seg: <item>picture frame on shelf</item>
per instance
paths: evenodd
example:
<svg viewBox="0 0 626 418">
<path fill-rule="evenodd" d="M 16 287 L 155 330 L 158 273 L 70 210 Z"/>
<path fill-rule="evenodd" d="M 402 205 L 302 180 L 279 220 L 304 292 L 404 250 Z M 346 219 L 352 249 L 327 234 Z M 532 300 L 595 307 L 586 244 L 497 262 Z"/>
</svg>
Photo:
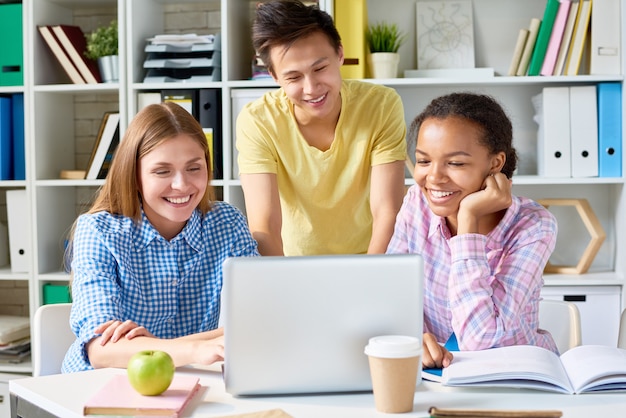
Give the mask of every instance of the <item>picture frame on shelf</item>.
<svg viewBox="0 0 626 418">
<path fill-rule="evenodd" d="M 456 0 L 454 1 L 429 1 L 416 3 L 417 62 L 418 69 L 475 68 L 473 11 L 471 0 Z"/>
</svg>

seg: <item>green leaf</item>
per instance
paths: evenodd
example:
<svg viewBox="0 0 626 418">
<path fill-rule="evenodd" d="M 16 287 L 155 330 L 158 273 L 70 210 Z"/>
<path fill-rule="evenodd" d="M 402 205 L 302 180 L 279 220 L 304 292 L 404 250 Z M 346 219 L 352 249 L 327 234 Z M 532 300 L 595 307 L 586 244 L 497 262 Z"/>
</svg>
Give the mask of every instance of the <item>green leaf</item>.
<svg viewBox="0 0 626 418">
<path fill-rule="evenodd" d="M 403 44 L 406 39 L 406 35 L 399 30 L 396 24 L 389 24 L 385 22 L 374 24 L 369 26 L 366 35 L 366 39 L 371 53 L 378 52 L 398 52 L 399 47 Z"/>
<path fill-rule="evenodd" d="M 85 52 L 85 56 L 91 59 L 96 59 L 105 56 L 114 55 L 118 55 L 118 29 L 117 20 L 112 20 L 109 25 L 98 28 L 90 34 L 86 35 L 87 47 Z"/>
</svg>

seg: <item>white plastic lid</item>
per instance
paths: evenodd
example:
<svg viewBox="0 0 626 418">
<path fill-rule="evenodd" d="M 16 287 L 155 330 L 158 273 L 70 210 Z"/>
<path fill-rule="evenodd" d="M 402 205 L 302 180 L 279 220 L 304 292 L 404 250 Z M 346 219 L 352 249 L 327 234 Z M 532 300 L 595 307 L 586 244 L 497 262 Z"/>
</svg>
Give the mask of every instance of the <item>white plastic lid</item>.
<svg viewBox="0 0 626 418">
<path fill-rule="evenodd" d="M 365 348 L 365 354 L 369 356 L 384 358 L 399 358 L 414 357 L 422 354 L 422 344 L 420 339 L 412 336 L 389 335 L 370 338 L 368 344 Z"/>
</svg>

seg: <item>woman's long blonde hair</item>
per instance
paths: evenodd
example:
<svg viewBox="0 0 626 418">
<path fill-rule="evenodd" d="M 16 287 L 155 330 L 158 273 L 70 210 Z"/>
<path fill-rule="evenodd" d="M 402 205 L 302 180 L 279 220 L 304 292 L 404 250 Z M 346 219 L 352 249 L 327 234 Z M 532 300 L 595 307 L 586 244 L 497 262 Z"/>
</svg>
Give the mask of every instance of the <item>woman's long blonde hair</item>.
<svg viewBox="0 0 626 418">
<path fill-rule="evenodd" d="M 129 217 L 138 222 L 141 217 L 141 204 L 137 169 L 139 160 L 165 141 L 182 134 L 189 136 L 201 146 L 204 152 L 207 169 L 207 186 L 203 197 L 198 206 L 203 215 L 209 211 L 214 200 L 214 190 L 211 185 L 212 175 L 211 157 L 207 139 L 200 124 L 187 110 L 172 102 L 166 102 L 158 104 L 152 104 L 143 109 L 133 118 L 117 148 L 107 175 L 105 183 L 98 191 L 94 203 L 86 213 L 93 213 L 104 211 Z M 68 270 L 72 255 L 72 242 L 76 222 L 70 230 L 68 244 L 65 254 L 65 263 Z"/>
<path fill-rule="evenodd" d="M 203 214 L 209 211 L 214 197 L 214 190 L 210 183 L 212 178 L 212 169 L 210 152 L 206 137 L 199 123 L 187 110 L 171 102 L 150 105 L 141 110 L 133 119 L 129 125 L 117 149 L 109 170 L 105 183 L 98 192 L 97 196 L 88 213 L 103 211 L 126 216 L 138 221 L 140 217 L 140 207 L 139 186 L 137 168 L 139 160 L 165 141 L 179 135 L 184 134 L 196 140 L 204 151 L 207 168 L 207 180 L 208 184 L 204 195 L 198 206 Z"/>
</svg>

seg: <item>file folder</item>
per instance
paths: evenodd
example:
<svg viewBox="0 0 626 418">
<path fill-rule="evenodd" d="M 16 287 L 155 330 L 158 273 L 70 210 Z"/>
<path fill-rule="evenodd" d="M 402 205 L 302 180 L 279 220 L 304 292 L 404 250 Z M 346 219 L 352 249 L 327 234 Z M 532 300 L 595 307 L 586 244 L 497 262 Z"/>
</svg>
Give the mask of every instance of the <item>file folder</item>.
<svg viewBox="0 0 626 418">
<path fill-rule="evenodd" d="M 368 49 L 366 38 L 366 32 L 368 23 L 367 10 L 367 0 L 342 0 L 334 2 L 334 22 L 342 40 L 344 55 L 344 63 L 340 69 L 342 77 L 348 79 L 361 79 L 366 77 L 366 60 Z"/>
<path fill-rule="evenodd" d="M 30 213 L 26 191 L 27 190 L 22 189 L 18 190 L 6 190 L 7 219 L 8 223 L 9 244 L 11 271 L 14 273 L 22 273 L 30 271 L 31 247 L 31 234 L 29 218 Z"/>
<path fill-rule="evenodd" d="M 593 0 L 592 4 L 591 23 L 590 27 L 591 33 L 590 74 L 595 75 L 616 75 L 621 74 L 621 36 L 620 23 L 621 17 L 620 4 L 620 0 Z"/>
<path fill-rule="evenodd" d="M 597 84 L 598 128 L 599 160 L 599 177 L 622 177 L 622 107 L 621 103 L 622 89 L 620 82 L 603 82 Z"/>
<path fill-rule="evenodd" d="M 13 4 L 0 4 L 0 38 L 2 41 L 0 44 L 0 86 L 20 86 L 24 84 L 23 77 L 23 38 L 22 15 L 22 3 L 15 3 Z"/>
<path fill-rule="evenodd" d="M 588 86 L 570 86 L 570 121 L 572 161 L 571 167 L 572 173 L 572 177 L 598 177 L 598 132 L 597 109 L 596 87 L 592 85 Z"/>
<path fill-rule="evenodd" d="M 197 117 L 201 125 L 205 130 L 210 129 L 212 140 L 212 146 L 210 150 L 212 159 L 213 179 L 219 179 L 223 178 L 223 167 L 222 132 L 221 109 L 221 91 L 218 89 L 200 89 L 198 95 Z"/>
<path fill-rule="evenodd" d="M 570 109 L 569 87 L 544 87 L 542 95 L 542 125 L 538 143 L 538 167 L 539 175 L 547 177 L 571 177 L 571 154 L 570 131 Z"/>
<path fill-rule="evenodd" d="M 24 97 L 22 93 L 12 95 L 12 153 L 13 161 L 11 177 L 14 180 L 25 180 L 26 177 L 25 172 L 25 147 L 24 124 Z"/>
<path fill-rule="evenodd" d="M 10 96 L 0 96 L 0 180 L 11 180 L 12 164 L 12 152 L 11 148 L 12 136 L 12 101 Z"/>
</svg>

